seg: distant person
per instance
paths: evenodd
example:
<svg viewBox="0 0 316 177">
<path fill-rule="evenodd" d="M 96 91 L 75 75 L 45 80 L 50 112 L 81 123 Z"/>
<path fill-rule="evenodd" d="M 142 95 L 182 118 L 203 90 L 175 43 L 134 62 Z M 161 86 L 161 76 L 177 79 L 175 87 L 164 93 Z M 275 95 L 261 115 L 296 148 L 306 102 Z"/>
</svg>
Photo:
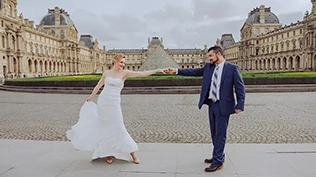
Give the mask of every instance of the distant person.
<svg viewBox="0 0 316 177">
<path fill-rule="evenodd" d="M 94 88 L 91 94 L 87 99 L 87 102 L 82 107 L 80 111 L 79 120 L 67 133 L 67 136 L 76 149 L 94 151 L 92 159 L 102 158 L 106 157 L 107 163 L 111 164 L 114 158 L 125 160 L 133 160 L 134 163 L 138 164 L 139 160 L 135 153 L 138 149 L 138 147 L 127 131 L 124 125 L 120 102 L 120 94 L 126 78 L 139 77 L 143 77 L 158 73 L 164 73 L 164 70 L 160 69 L 140 72 L 125 70 L 123 69 L 125 65 L 125 56 L 122 54 L 117 54 L 113 60 L 113 68 L 104 72 L 102 77 Z M 99 90 L 104 84 L 104 87 L 98 98 L 97 105 L 90 101 L 95 97 Z"/>
<path fill-rule="evenodd" d="M 223 168 L 223 164 L 225 160 L 224 148 L 225 148 L 227 129 L 230 115 L 235 113 L 238 114 L 244 110 L 245 92 L 244 82 L 237 66 L 225 61 L 221 47 L 217 46 L 208 48 L 208 54 L 210 63 L 206 63 L 203 68 L 190 69 L 192 68 L 182 69 L 168 68 L 165 72 L 172 73 L 177 73 L 178 75 L 191 76 L 203 76 L 202 83 L 202 89 L 200 94 L 200 98 L 198 106 L 200 110 L 203 104 L 207 104 L 209 107 L 209 120 L 212 143 L 213 143 L 213 149 L 212 158 L 203 160 L 206 163 L 212 163 L 209 167 L 205 168 L 205 172 L 213 172 Z M 235 89 L 237 100 L 237 104 L 235 103 L 234 90 Z"/>
</svg>

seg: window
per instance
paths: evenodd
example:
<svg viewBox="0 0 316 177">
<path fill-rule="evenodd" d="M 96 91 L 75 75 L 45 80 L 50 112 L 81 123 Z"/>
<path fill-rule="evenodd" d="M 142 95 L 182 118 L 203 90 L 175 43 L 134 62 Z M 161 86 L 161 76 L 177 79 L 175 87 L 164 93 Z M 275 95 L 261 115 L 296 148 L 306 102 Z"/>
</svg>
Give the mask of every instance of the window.
<svg viewBox="0 0 316 177">
<path fill-rule="evenodd" d="M 269 53 L 269 47 L 267 47 L 267 53 Z"/>
<path fill-rule="evenodd" d="M 11 5 L 7 6 L 9 7 L 9 15 L 13 16 L 12 15 L 12 6 Z"/>
<path fill-rule="evenodd" d="M 5 48 L 5 38 L 6 37 L 2 36 L 2 48 Z"/>
</svg>

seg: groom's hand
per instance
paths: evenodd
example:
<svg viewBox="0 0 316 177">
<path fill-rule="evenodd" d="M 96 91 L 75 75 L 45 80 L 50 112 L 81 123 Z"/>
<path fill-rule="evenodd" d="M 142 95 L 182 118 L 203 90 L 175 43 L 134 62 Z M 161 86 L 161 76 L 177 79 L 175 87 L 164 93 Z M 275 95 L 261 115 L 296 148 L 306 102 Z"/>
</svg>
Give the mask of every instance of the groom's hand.
<svg viewBox="0 0 316 177">
<path fill-rule="evenodd" d="M 239 109 L 235 109 L 236 114 L 238 114 L 243 111 Z"/>
</svg>

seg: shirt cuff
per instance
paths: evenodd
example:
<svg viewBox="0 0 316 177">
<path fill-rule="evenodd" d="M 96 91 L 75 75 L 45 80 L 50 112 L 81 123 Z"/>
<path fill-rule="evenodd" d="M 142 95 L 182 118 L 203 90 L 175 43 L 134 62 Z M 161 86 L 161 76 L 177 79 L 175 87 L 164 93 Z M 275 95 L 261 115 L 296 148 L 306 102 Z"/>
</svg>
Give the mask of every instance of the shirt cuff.
<svg viewBox="0 0 316 177">
<path fill-rule="evenodd" d="M 176 74 L 178 74 L 178 68 L 176 68 Z"/>
</svg>

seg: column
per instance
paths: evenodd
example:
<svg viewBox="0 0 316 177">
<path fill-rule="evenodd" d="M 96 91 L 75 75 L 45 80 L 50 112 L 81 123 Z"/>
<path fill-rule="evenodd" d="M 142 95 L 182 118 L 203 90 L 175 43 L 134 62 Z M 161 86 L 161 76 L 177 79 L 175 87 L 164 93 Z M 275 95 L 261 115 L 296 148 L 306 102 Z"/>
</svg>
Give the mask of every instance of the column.
<svg viewBox="0 0 316 177">
<path fill-rule="evenodd" d="M 12 35 L 9 31 L 7 34 L 7 48 L 13 49 L 12 48 Z"/>
<path fill-rule="evenodd" d="M 16 42 L 17 40 L 17 49 L 21 49 L 19 50 L 22 51 L 22 43 L 21 45 L 22 41 L 22 37 L 21 34 L 18 34 L 17 37 Z"/>
<path fill-rule="evenodd" d="M 21 59 L 23 59 L 19 56 L 18 55 L 16 61 L 17 59 L 17 70 L 18 76 L 21 72 Z"/>
<path fill-rule="evenodd" d="M 9 57 L 9 65 L 10 71 L 9 69 L 10 73 L 14 73 L 14 66 L 13 57 L 11 54 Z"/>
<path fill-rule="evenodd" d="M 4 80 L 4 76 L 5 72 L 4 74 L 5 71 L 2 69 L 4 68 L 2 64 L 0 64 L 0 82 L 1 84 Z"/>
<path fill-rule="evenodd" d="M 80 73 L 81 69 L 80 64 L 80 57 L 79 59 L 80 55 L 80 50 L 78 47 L 76 51 L 77 53 L 77 73 Z"/>
</svg>

